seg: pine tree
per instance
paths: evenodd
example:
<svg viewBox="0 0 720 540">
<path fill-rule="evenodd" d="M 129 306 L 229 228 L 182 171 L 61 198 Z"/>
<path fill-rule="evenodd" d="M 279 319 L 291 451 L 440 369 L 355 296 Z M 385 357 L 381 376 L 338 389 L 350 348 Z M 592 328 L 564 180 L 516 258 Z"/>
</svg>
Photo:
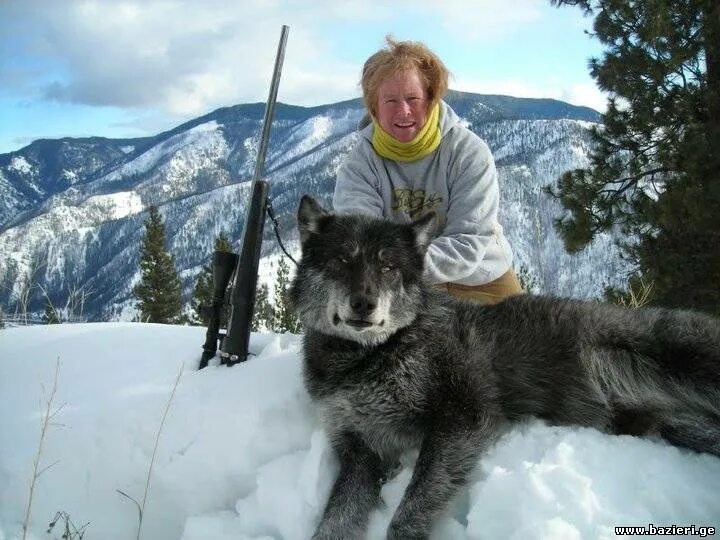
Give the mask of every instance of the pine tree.
<svg viewBox="0 0 720 540">
<path fill-rule="evenodd" d="M 206 315 L 201 308 L 203 306 L 211 306 L 213 299 L 213 270 L 211 264 L 204 265 L 198 277 L 191 302 L 193 313 L 191 324 L 202 326 L 207 326 L 209 321 Z M 214 251 L 232 252 L 232 245 L 229 239 L 223 231 L 215 238 L 214 245 Z M 227 310 L 221 311 L 221 327 L 227 326 Z"/>
<path fill-rule="evenodd" d="M 45 304 L 45 311 L 44 315 L 43 320 L 46 324 L 59 324 L 61 321 L 59 316 L 57 312 L 52 304 L 48 299 Z"/>
<path fill-rule="evenodd" d="M 528 293 L 535 294 L 539 293 L 539 287 L 537 278 L 531 273 L 527 266 L 521 264 L 516 272 L 518 280 L 523 290 Z"/>
<path fill-rule="evenodd" d="M 617 227 L 627 236 L 621 244 L 624 255 L 637 267 L 628 284 L 642 282 L 652 285 L 651 304 L 693 308 L 720 315 L 720 1 L 708 0 L 551 0 L 552 4 L 579 6 L 594 16 L 594 35 L 607 48 L 602 58 L 590 60 L 590 73 L 610 96 L 603 124 L 592 133 L 596 143 L 589 168 L 570 171 L 559 178 L 557 187 L 547 187 L 569 212 L 555 223 L 569 252 L 581 250 L 597 233 Z"/>
<path fill-rule="evenodd" d="M 148 216 L 144 224 L 146 229 L 141 248 L 140 266 L 142 273 L 141 280 L 134 289 L 134 293 L 138 300 L 139 316 L 141 321 L 159 323 L 175 323 L 182 320 L 182 309 L 181 286 L 180 280 L 174 264 L 174 259 L 167 251 L 165 245 L 165 228 L 157 207 L 151 205 L 148 209 Z"/>
<path fill-rule="evenodd" d="M 291 304 L 289 292 L 290 287 L 289 268 L 284 257 L 281 257 L 278 263 L 278 267 L 276 281 L 274 290 L 275 302 L 275 312 L 273 330 L 277 332 L 283 332 L 298 333 L 300 330 L 300 323 Z"/>
<path fill-rule="evenodd" d="M 269 301 L 269 292 L 268 287 L 265 283 L 257 287 L 253 317 L 251 325 L 251 331 L 259 331 L 266 330 L 270 331 L 274 330 L 274 325 L 275 315 L 273 307 Z"/>
</svg>

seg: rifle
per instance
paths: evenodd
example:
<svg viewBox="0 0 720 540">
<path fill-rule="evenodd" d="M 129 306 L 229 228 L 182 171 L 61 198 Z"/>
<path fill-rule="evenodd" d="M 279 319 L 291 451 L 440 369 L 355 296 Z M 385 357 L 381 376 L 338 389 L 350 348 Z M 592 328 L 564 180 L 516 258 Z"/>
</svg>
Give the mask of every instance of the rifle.
<svg viewBox="0 0 720 540">
<path fill-rule="evenodd" d="M 247 360 L 251 321 L 254 309 L 258 269 L 264 225 L 264 217 L 267 210 L 269 185 L 262 179 L 272 120 L 276 101 L 289 27 L 283 24 L 277 52 L 273 76 L 263 122 L 263 127 L 253 180 L 251 186 L 251 196 L 242 237 L 242 245 L 240 255 L 215 250 L 213 258 L 213 294 L 212 305 L 206 307 L 206 312 L 209 316 L 209 322 L 199 368 L 204 368 L 217 352 L 218 340 L 221 340 L 221 364 L 230 366 Z M 222 313 L 228 299 L 231 309 L 225 334 L 220 331 Z"/>
</svg>

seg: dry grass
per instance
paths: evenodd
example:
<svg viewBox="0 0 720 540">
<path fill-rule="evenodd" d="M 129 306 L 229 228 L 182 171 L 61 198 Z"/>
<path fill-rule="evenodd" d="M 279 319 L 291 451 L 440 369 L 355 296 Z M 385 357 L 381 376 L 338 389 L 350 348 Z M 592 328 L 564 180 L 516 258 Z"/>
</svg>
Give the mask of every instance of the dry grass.
<svg viewBox="0 0 720 540">
<path fill-rule="evenodd" d="M 153 469 L 157 454 L 160 438 L 166 419 L 169 410 L 174 397 L 182 375 L 184 365 L 180 370 L 177 376 L 163 413 L 159 427 L 156 433 L 153 451 L 146 477 L 146 482 L 143 496 L 141 502 L 121 490 L 116 490 L 119 494 L 131 501 L 137 506 L 138 512 L 138 527 L 136 539 L 140 540 L 143 522 Z"/>
<path fill-rule="evenodd" d="M 40 463 L 46 434 L 49 426 L 56 425 L 53 421 L 64 406 L 64 404 L 56 408 L 54 406 L 54 402 L 57 389 L 60 362 L 57 358 L 52 388 L 48 394 L 43 385 L 43 393 L 45 397 L 45 401 L 44 412 L 41 423 L 41 430 L 39 442 L 33 464 L 33 470 L 25 516 L 22 527 L 23 534 L 21 539 L 26 540 L 31 520 L 31 515 L 33 499 L 38 480 L 43 473 L 58 463 L 57 461 L 40 468 Z"/>
<path fill-rule="evenodd" d="M 630 286 L 626 294 L 618 300 L 619 304 L 628 308 L 638 308 L 648 304 L 652 296 L 653 283 L 646 283 L 641 276 L 639 282 Z"/>
</svg>

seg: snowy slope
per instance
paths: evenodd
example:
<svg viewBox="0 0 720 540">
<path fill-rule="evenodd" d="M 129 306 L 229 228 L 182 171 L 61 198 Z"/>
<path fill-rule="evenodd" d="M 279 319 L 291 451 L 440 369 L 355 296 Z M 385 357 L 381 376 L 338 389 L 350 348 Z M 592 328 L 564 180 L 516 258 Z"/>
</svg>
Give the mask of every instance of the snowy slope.
<svg viewBox="0 0 720 540">
<path fill-rule="evenodd" d="M 142 499 L 157 430 L 177 375 L 182 372 L 160 439 L 147 499 L 142 538 L 155 540 L 308 539 L 317 521 L 337 470 L 321 426 L 301 381 L 300 337 L 292 335 L 253 334 L 250 346 L 255 355 L 249 362 L 230 368 L 214 365 L 201 372 L 194 371 L 205 336 L 201 328 L 125 323 L 101 323 L 0 329 L 0 540 L 19 539 L 40 430 L 42 388 L 50 389 L 57 359 L 61 363 L 55 406 L 64 405 L 46 436 L 40 467 L 58 462 L 39 477 L 30 521 L 33 538 L 48 538 L 44 528 L 59 509 L 68 512 L 76 526 L 90 521 L 85 538 L 111 540 L 136 538 L 137 508 L 115 490 Z M 474 479 L 453 503 L 433 534 L 435 539 L 614 539 L 614 526 L 687 525 L 720 527 L 720 459 L 629 436 L 609 436 L 590 429 L 557 428 L 535 423 L 514 429 L 480 459 Z M 368 538 L 380 540 L 411 474 L 413 456 L 407 456 L 406 467 L 382 489 L 385 506 L 373 512 Z"/>
</svg>

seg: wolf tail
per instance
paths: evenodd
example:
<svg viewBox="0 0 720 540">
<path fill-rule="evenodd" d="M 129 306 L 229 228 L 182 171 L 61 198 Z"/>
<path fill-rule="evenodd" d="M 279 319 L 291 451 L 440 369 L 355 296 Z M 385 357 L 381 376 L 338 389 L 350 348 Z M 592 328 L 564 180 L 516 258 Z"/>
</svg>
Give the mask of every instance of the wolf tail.
<svg viewBox="0 0 720 540">
<path fill-rule="evenodd" d="M 720 456 L 720 321 L 709 316 L 685 311 L 656 309 L 639 312 L 617 312 L 610 331 L 605 332 L 599 343 L 593 344 L 594 352 L 591 356 L 591 378 L 599 392 L 605 395 L 613 412 L 612 421 L 616 432 L 636 434 L 657 433 L 672 444 Z"/>
</svg>

